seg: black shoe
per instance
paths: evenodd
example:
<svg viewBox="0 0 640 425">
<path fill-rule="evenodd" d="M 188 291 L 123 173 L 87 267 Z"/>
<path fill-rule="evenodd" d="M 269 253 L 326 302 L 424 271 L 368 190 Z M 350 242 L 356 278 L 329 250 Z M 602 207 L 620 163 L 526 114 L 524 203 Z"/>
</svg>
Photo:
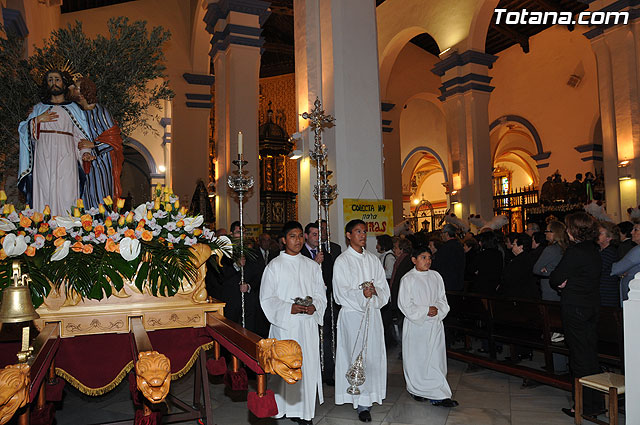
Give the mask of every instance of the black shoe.
<svg viewBox="0 0 640 425">
<path fill-rule="evenodd" d="M 427 401 L 427 399 L 423 397 L 412 394 L 411 393 L 411 397 L 415 400 L 419 402 L 423 402 Z"/>
<path fill-rule="evenodd" d="M 437 406 L 451 408 L 456 407 L 460 404 L 458 402 L 449 398 L 447 398 L 447 399 L 435 401 L 431 401 L 432 406 Z"/>
<path fill-rule="evenodd" d="M 568 416 L 572 418 L 576 417 L 575 416 L 575 411 L 574 411 L 570 408 L 561 408 L 562 412 L 564 413 Z"/>
<path fill-rule="evenodd" d="M 371 422 L 372 420 L 370 412 L 368 410 L 364 410 L 358 414 L 359 420 L 362 422 Z"/>
<path fill-rule="evenodd" d="M 535 388 L 539 386 L 540 384 L 537 382 L 528 378 L 524 378 L 522 382 L 521 388 Z"/>
</svg>

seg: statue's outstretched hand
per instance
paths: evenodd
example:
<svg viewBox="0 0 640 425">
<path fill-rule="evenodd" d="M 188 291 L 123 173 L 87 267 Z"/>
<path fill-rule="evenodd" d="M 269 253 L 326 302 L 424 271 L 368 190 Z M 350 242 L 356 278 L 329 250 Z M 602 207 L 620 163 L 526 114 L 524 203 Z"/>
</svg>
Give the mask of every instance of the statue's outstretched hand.
<svg viewBox="0 0 640 425">
<path fill-rule="evenodd" d="M 37 123 L 49 122 L 53 122 L 57 121 L 58 117 L 59 117 L 57 113 L 53 111 L 48 110 L 40 114 L 36 119 Z"/>
</svg>

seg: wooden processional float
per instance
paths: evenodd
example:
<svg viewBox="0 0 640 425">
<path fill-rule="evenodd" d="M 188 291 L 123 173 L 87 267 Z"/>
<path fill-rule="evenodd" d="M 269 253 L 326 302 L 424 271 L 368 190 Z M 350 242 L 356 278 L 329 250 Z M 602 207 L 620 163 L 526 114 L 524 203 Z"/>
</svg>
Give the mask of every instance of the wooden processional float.
<svg viewBox="0 0 640 425">
<path fill-rule="evenodd" d="M 22 353 L 20 361 L 0 369 L 0 425 L 8 423 L 12 418 L 20 425 L 52 423 L 55 411 L 50 401 L 61 401 L 64 383 L 58 375 L 86 394 L 99 395 L 111 390 L 133 369 L 136 375 L 129 378 L 136 411 L 135 419 L 117 424 L 160 423 L 161 415 L 157 407 L 168 400 L 182 412 L 165 414 L 164 420 L 171 422 L 202 419 L 203 424 L 214 425 L 207 375 L 225 375 L 224 383 L 234 390 L 247 390 L 247 376 L 240 362 L 257 374 L 257 391 L 247 394 L 248 409 L 258 417 L 269 417 L 278 413 L 273 392 L 266 389 L 266 373 L 277 374 L 291 385 L 301 379 L 302 353 L 298 343 L 291 340 L 264 339 L 224 317 L 224 303 L 208 298 L 205 286 L 206 262 L 212 252 L 207 245 L 197 244 L 193 248 L 198 268 L 197 278 L 192 282 L 184 282 L 178 293 L 171 297 L 155 297 L 146 290 L 141 292 L 132 282 L 125 282 L 123 289 L 113 296 L 100 300 L 83 299 L 75 294 L 67 294 L 63 287 L 50 293 L 34 315 L 33 324 L 39 333 L 31 345 L 29 339 L 7 346 L 13 355 Z M 75 340 L 80 351 L 103 340 L 110 341 L 116 337 L 129 339 L 131 361 L 117 380 L 93 392 L 84 387 L 62 366 L 77 363 L 74 359 L 91 359 L 92 353 L 73 353 Z M 169 393 L 171 380 L 183 376 L 193 365 L 196 369 L 194 388 L 194 408 Z M 183 345 L 194 349 L 181 370 L 172 372 L 170 347 Z M 220 356 L 221 346 L 231 353 L 231 369 L 227 368 L 225 357 Z M 6 328 L 10 326 L 1 316 L 6 308 L 4 303 L 0 318 Z M 213 348 L 213 358 L 207 359 L 206 351 Z M 99 368 L 91 373 L 97 375 L 103 372 Z M 94 354 L 98 357 L 102 354 L 97 350 Z"/>
</svg>

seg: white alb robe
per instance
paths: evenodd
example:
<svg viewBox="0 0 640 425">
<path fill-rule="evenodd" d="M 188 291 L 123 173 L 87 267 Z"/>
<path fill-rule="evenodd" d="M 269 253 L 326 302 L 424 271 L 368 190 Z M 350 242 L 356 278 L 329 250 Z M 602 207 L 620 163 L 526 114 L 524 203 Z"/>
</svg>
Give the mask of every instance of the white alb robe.
<svg viewBox="0 0 640 425">
<path fill-rule="evenodd" d="M 364 249 L 362 255 L 349 246 L 336 260 L 334 265 L 333 280 L 334 296 L 336 303 L 342 306 L 338 316 L 335 379 L 335 404 L 352 403 L 354 408 L 358 406 L 370 406 L 374 403 L 381 404 L 386 395 L 387 363 L 383 326 L 380 310 L 389 301 L 390 292 L 383 267 L 378 257 Z M 360 395 L 347 394 L 348 383 L 345 375 L 349 367 L 362 348 L 362 336 L 357 342 L 358 346 L 354 349 L 359 329 L 367 304 L 367 299 L 358 285 L 366 281 L 373 281 L 377 294 L 371 297 L 367 348 L 365 358 L 365 383 L 359 387 Z"/>
<path fill-rule="evenodd" d="M 277 376 L 277 384 L 273 387 L 278 410 L 277 419 L 284 416 L 312 420 L 315 414 L 316 389 L 321 405 L 323 401 L 319 347 L 319 333 L 318 326 L 322 324 L 327 303 L 326 298 L 326 290 L 323 280 L 320 265 L 314 261 L 300 254 L 294 256 L 281 252 L 279 256 L 269 262 L 263 273 L 260 290 L 260 304 L 271 325 L 268 337 L 280 340 L 293 339 L 301 345 L 303 357 L 302 379 L 294 384 L 288 384 Z M 313 315 L 301 314 L 291 314 L 293 299 L 297 297 L 304 298 L 311 295 L 316 310 Z"/>
<path fill-rule="evenodd" d="M 450 310 L 446 297 L 444 283 L 440 274 L 434 270 L 420 271 L 414 268 L 401 278 L 398 297 L 398 305 L 405 317 L 403 325 L 402 348 L 404 374 L 408 392 L 414 395 L 434 400 L 439 400 L 450 398 L 452 393 L 446 378 L 447 372 L 447 362 L 444 327 L 442 322 Z M 432 317 L 427 316 L 430 305 L 438 309 L 437 315 Z"/>
<path fill-rule="evenodd" d="M 52 105 L 49 110 L 58 114 L 57 120 L 52 122 L 44 122 L 37 125 L 32 119 L 30 127 L 35 146 L 33 169 L 33 207 L 39 211 L 43 211 L 46 205 L 50 205 L 51 215 L 61 215 L 71 211 L 80 195 L 79 190 L 78 164 L 82 164 L 82 154 L 91 151 L 88 149 L 78 150 L 78 141 L 88 138 L 70 112 L 67 105 Z M 53 131 L 58 133 L 49 133 Z"/>
</svg>

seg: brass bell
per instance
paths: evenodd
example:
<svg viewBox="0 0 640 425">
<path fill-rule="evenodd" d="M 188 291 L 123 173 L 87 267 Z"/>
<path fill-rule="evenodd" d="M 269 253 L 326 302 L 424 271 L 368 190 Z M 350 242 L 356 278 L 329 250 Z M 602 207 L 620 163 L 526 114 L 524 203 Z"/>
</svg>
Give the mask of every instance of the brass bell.
<svg viewBox="0 0 640 425">
<path fill-rule="evenodd" d="M 0 306 L 0 323 L 14 323 L 30 321 L 40 317 L 34 309 L 28 285 L 28 279 L 26 275 L 21 275 L 19 261 L 14 261 L 13 266 L 13 276 L 14 283 L 3 291 L 2 302 Z"/>
</svg>

